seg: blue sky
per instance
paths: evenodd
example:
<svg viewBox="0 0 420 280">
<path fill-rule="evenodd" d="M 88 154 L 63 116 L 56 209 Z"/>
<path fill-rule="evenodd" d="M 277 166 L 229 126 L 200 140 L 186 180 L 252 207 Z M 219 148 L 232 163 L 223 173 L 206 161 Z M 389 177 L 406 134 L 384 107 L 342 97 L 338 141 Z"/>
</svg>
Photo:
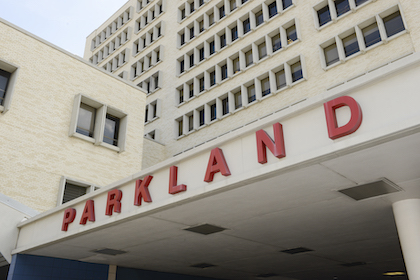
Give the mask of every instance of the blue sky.
<svg viewBox="0 0 420 280">
<path fill-rule="evenodd" d="M 0 0 L 0 17 L 64 49 L 76 55 L 83 56 L 86 37 L 116 12 L 119 8 L 125 4 L 128 0 Z"/>
</svg>

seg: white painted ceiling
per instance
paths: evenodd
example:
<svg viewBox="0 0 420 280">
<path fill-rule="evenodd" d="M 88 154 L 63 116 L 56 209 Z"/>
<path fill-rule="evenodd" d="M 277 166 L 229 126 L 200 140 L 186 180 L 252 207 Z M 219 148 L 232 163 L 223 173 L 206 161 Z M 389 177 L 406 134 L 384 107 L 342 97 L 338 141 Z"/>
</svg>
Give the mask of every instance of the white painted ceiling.
<svg viewBox="0 0 420 280">
<path fill-rule="evenodd" d="M 227 279 L 280 279 L 318 280 L 391 279 L 382 273 L 389 271 L 405 271 L 391 206 L 394 201 L 409 198 L 420 198 L 420 159 L 419 152 L 420 134 L 417 133 L 367 148 L 361 148 L 349 154 L 332 156 L 307 165 L 298 167 L 285 173 L 273 174 L 266 178 L 258 178 L 244 185 L 151 214 L 104 228 L 34 250 L 26 253 L 143 269 Z M 356 201 L 336 191 L 381 178 L 387 178 L 402 188 L 402 192 Z M 228 229 L 215 234 L 203 235 L 183 230 L 188 227 L 208 222 Z M 127 253 L 115 256 L 98 254 L 91 251 L 103 248 L 109 248 L 127 251 Z M 279 251 L 296 247 L 306 247 L 314 251 L 293 255 L 287 254 Z M 204 269 L 190 267 L 198 263 L 209 263 L 216 266 Z M 347 267 L 342 264 L 365 262 L 359 266 Z M 278 275 L 267 278 L 262 278 L 257 275 L 270 273 Z M 408 279 L 405 275 L 392 279 Z"/>
</svg>

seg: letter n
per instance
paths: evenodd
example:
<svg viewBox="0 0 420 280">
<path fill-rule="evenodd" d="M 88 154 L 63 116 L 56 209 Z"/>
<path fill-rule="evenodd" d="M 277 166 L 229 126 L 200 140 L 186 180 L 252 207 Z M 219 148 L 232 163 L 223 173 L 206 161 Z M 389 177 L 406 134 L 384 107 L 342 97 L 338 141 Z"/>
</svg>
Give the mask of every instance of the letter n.
<svg viewBox="0 0 420 280">
<path fill-rule="evenodd" d="M 142 197 L 145 202 L 152 202 L 152 200 L 149 192 L 148 187 L 150 183 L 153 178 L 154 177 L 149 175 L 145 177 L 143 181 L 141 180 L 137 180 L 136 182 L 134 202 L 134 205 L 138 206 L 142 205 L 141 204 Z"/>
<path fill-rule="evenodd" d="M 227 164 L 222 151 L 220 148 L 214 148 L 211 152 L 204 180 L 205 182 L 209 182 L 213 181 L 214 175 L 216 173 L 221 172 L 222 175 L 227 176 L 231 175 L 230 171 Z"/>
<path fill-rule="evenodd" d="M 65 231 L 69 230 L 68 229 L 68 225 L 73 222 L 76 216 L 76 209 L 72 208 L 69 208 L 65 210 L 63 220 L 62 229 L 60 230 Z"/>
<path fill-rule="evenodd" d="M 360 127 L 362 120 L 362 111 L 360 105 L 352 97 L 346 96 L 342 96 L 328 102 L 324 103 L 324 107 L 329 137 L 333 140 L 350 134 L 356 131 Z M 336 115 L 336 109 L 347 105 L 350 109 L 351 115 L 349 122 L 345 125 L 338 127 Z"/>
<path fill-rule="evenodd" d="M 80 224 L 84 225 L 87 223 L 87 219 L 88 220 L 94 223 L 95 219 L 94 200 L 89 200 L 87 202 L 86 200 L 85 208 L 84 208 L 80 222 Z"/>
<path fill-rule="evenodd" d="M 187 187 L 187 186 L 183 184 L 177 185 L 177 178 L 178 170 L 177 166 L 172 166 L 170 167 L 169 186 L 169 194 L 173 194 L 171 195 L 181 192 L 186 191 Z"/>
<path fill-rule="evenodd" d="M 262 164 L 267 163 L 267 155 L 266 148 L 268 148 L 274 156 L 278 158 L 282 158 L 286 156 L 285 149 L 284 139 L 282 125 L 279 123 L 275 123 L 273 126 L 274 138 L 274 142 L 270 137 L 264 130 L 260 130 L 256 132 L 257 149 L 258 157 L 258 162 Z"/>
<path fill-rule="evenodd" d="M 117 213 L 121 213 L 121 207 L 122 191 L 120 190 L 115 189 L 108 192 L 107 203 L 106 207 L 106 211 L 105 215 L 111 216 L 113 213 L 113 211 Z"/>
</svg>

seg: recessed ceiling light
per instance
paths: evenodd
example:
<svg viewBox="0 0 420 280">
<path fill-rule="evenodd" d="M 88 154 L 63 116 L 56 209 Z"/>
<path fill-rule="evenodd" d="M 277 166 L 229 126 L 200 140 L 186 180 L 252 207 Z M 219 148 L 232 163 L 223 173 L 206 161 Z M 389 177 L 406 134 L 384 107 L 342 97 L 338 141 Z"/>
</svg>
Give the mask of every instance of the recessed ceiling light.
<svg viewBox="0 0 420 280">
<path fill-rule="evenodd" d="M 313 251 L 314 250 L 303 247 L 296 247 L 298 248 L 294 248 L 280 251 L 281 252 L 289 254 L 297 254 L 307 252 Z"/>
<path fill-rule="evenodd" d="M 195 226 L 184 229 L 185 230 L 189 231 L 206 235 L 211 234 L 218 232 L 220 232 L 226 230 L 226 228 L 221 227 L 209 224 L 203 224 L 201 225 Z"/>
<path fill-rule="evenodd" d="M 342 266 L 349 267 L 353 267 L 357 266 L 366 265 L 366 262 L 353 262 L 351 263 L 347 263 L 341 264 Z"/>
<path fill-rule="evenodd" d="M 190 267 L 198 268 L 202 268 L 202 269 L 211 267 L 215 267 L 216 265 L 211 264 L 207 263 L 199 263 L 197 264 L 191 265 Z"/>
<path fill-rule="evenodd" d="M 381 178 L 377 181 L 368 183 L 345 189 L 338 191 L 346 195 L 357 201 L 386 194 L 397 192 L 401 191 L 402 189 L 396 185 L 396 184 L 385 178 Z"/>
<path fill-rule="evenodd" d="M 405 273 L 403 272 L 387 272 L 382 274 L 385 276 L 405 276 Z"/>
<path fill-rule="evenodd" d="M 106 248 L 103 249 L 93 250 L 92 252 L 98 253 L 99 254 L 114 255 L 114 256 L 116 255 L 128 253 L 125 251 L 112 249 Z"/>
</svg>

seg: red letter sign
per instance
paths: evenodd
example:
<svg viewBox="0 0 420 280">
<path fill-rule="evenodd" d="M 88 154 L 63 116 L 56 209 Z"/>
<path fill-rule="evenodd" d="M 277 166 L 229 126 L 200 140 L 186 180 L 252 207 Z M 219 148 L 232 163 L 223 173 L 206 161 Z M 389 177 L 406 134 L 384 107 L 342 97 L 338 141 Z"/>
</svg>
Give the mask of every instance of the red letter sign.
<svg viewBox="0 0 420 280">
<path fill-rule="evenodd" d="M 111 216 L 113 213 L 113 211 L 117 213 L 121 213 L 121 207 L 122 191 L 120 190 L 115 189 L 108 192 L 108 195 L 106 209 L 106 213 L 104 214 Z"/>
<path fill-rule="evenodd" d="M 169 186 L 169 194 L 175 194 L 181 192 L 186 191 L 187 187 L 185 184 L 177 185 L 177 176 L 178 170 L 177 166 L 172 166 L 170 167 Z"/>
<path fill-rule="evenodd" d="M 227 176 L 231 175 L 227 164 L 223 154 L 222 150 L 218 148 L 214 148 L 211 152 L 204 180 L 205 182 L 209 182 L 213 181 L 214 175 L 216 173 L 220 171 L 222 175 Z"/>
<path fill-rule="evenodd" d="M 88 220 L 92 222 L 96 221 L 95 220 L 94 203 L 94 201 L 93 200 L 88 200 L 87 202 L 86 200 L 85 208 L 84 208 L 80 222 L 80 224 L 84 225 L 85 224 L 87 223 L 87 219 Z"/>
<path fill-rule="evenodd" d="M 324 108 L 326 116 L 327 125 L 329 137 L 334 140 L 341 137 L 348 135 L 356 131 L 360 127 L 362 120 L 362 111 L 360 106 L 352 97 L 346 96 L 342 96 L 328 102 L 324 103 Z M 351 117 L 349 122 L 345 126 L 338 127 L 335 110 L 344 106 L 349 106 L 351 113 Z"/>
<path fill-rule="evenodd" d="M 141 201 L 142 197 L 145 202 L 152 202 L 152 200 L 149 192 L 147 187 L 148 187 L 153 177 L 149 175 L 143 180 L 145 181 L 139 180 L 137 180 L 136 183 L 135 192 L 135 196 L 134 205 L 139 206 L 141 205 Z"/>
<path fill-rule="evenodd" d="M 69 208 L 65 210 L 63 220 L 62 229 L 60 230 L 65 231 L 69 230 L 68 229 L 68 225 L 73 222 L 76 216 L 76 209 L 72 208 Z"/>
<path fill-rule="evenodd" d="M 258 157 L 258 162 L 262 164 L 267 163 L 267 158 L 266 147 L 270 150 L 274 156 L 278 158 L 282 158 L 286 156 L 282 126 L 280 123 L 275 123 L 273 126 L 274 137 L 275 141 L 273 141 L 270 137 L 264 130 L 260 130 L 256 132 L 257 149 Z"/>
</svg>

